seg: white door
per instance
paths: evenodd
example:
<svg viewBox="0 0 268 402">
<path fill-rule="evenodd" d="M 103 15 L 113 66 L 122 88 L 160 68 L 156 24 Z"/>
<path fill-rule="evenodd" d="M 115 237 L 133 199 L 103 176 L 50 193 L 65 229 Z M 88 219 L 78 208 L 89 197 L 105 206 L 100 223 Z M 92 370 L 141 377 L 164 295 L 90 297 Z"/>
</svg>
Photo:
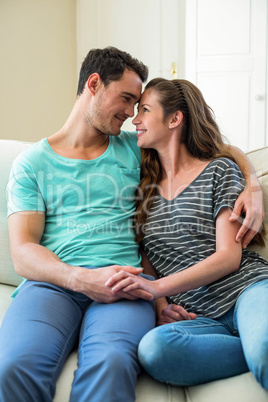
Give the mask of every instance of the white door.
<svg viewBox="0 0 268 402">
<path fill-rule="evenodd" d="M 171 78 L 171 74 L 172 64 L 175 63 L 175 69 L 177 69 L 177 74 L 182 75 L 184 66 L 184 61 L 180 62 L 184 46 L 184 32 L 181 34 L 184 29 L 184 1 L 176 0 L 77 0 L 77 21 L 78 69 L 80 68 L 81 62 L 90 48 L 96 47 L 115 46 L 130 53 L 133 56 L 144 62 L 149 68 L 149 79 L 160 76 L 167 78 Z M 123 129 L 135 130 L 130 118 L 124 125 Z"/>
<path fill-rule="evenodd" d="M 195 83 L 202 91 L 207 102 L 213 109 L 222 132 L 229 140 L 233 144 L 238 146 L 245 151 L 264 146 L 267 141 L 265 137 L 267 104 L 266 100 L 267 72 L 267 0 L 186 0 L 186 78 Z"/>
</svg>

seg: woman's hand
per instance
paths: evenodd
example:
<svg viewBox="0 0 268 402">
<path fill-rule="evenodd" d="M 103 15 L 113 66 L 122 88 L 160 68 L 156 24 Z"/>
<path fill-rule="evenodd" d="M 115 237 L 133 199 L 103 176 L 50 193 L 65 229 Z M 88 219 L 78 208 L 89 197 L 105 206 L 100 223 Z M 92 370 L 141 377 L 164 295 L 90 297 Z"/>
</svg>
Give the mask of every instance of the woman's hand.
<svg viewBox="0 0 268 402">
<path fill-rule="evenodd" d="M 160 312 L 157 323 L 158 326 L 163 325 L 174 322 L 185 320 L 192 320 L 196 318 L 196 314 L 194 313 L 188 313 L 184 308 L 179 305 L 174 304 L 170 304 Z"/>
<path fill-rule="evenodd" d="M 131 273 L 123 270 L 111 276 L 112 277 L 106 281 L 105 286 L 112 287 L 113 293 L 121 292 L 128 293 L 139 290 L 142 290 L 150 294 L 155 298 L 159 297 L 157 289 L 159 281 L 151 281 L 144 278 L 138 275 L 134 275 Z"/>
<path fill-rule="evenodd" d="M 260 185 L 253 188 L 247 185 L 244 190 L 240 195 L 235 203 L 233 211 L 229 220 L 232 222 L 241 221 L 242 225 L 239 230 L 236 237 L 237 242 L 242 242 L 242 247 L 246 248 L 249 243 L 252 239 L 259 231 L 261 227 L 264 216 L 264 212 L 263 195 L 262 190 Z M 245 217 L 242 221 L 241 213 L 245 213 Z"/>
</svg>

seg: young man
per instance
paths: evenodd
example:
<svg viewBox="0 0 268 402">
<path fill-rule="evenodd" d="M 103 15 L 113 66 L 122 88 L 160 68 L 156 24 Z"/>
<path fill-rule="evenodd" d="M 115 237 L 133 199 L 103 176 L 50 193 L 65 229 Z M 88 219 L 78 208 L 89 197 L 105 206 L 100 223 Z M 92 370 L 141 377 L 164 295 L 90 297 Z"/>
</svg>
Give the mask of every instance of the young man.
<svg viewBox="0 0 268 402">
<path fill-rule="evenodd" d="M 129 402 L 135 400 L 135 386 L 139 368 L 136 352 L 140 338 L 155 325 L 154 305 L 151 301 L 151 295 L 137 290 L 127 296 L 123 292 L 116 296 L 104 283 L 116 272 L 123 269 L 135 274 L 141 274 L 138 246 L 134 240 L 132 221 L 135 205 L 133 194 L 139 179 L 140 152 L 136 144 L 136 136 L 126 133 L 120 133 L 123 122 L 134 115 L 134 106 L 141 96 L 142 83 L 147 79 L 148 70 L 144 65 L 126 53 L 114 48 L 90 50 L 81 68 L 76 102 L 66 123 L 57 133 L 35 144 L 17 158 L 13 166 L 8 189 L 8 206 L 11 252 L 16 272 L 27 279 L 20 288 L 5 317 L 0 332 L 0 400 L 4 402 L 12 400 L 21 401 L 51 401 L 55 392 L 55 384 L 67 357 L 79 339 L 78 354 L 78 368 L 75 373 L 70 401 L 104 401 Z M 247 207 L 247 221 L 255 220 Z M 246 163 L 244 172 L 251 169 Z"/>
<path fill-rule="evenodd" d="M 128 134 L 119 136 L 124 120 L 134 115 L 134 105 L 139 100 L 143 83 L 147 78 L 147 68 L 128 54 L 112 48 L 101 50 L 92 50 L 86 58 L 81 69 L 77 99 L 73 109 L 64 127 L 54 135 L 35 144 L 22 154 L 14 164 L 8 188 L 9 225 L 12 257 L 16 271 L 28 280 L 20 289 L 6 315 L 0 333 L 1 350 L 0 355 L 0 401 L 51 401 L 55 391 L 55 384 L 64 362 L 80 336 L 78 366 L 75 374 L 71 397 L 71 401 L 134 401 L 136 380 L 139 370 L 136 352 L 138 343 L 142 336 L 155 325 L 154 302 L 139 300 L 139 293 L 133 293 L 131 300 L 115 297 L 105 284 L 108 278 L 122 266 L 134 273 L 140 274 L 140 257 L 132 226 L 132 218 L 135 207 L 133 192 L 139 180 L 140 157 L 135 136 Z"/>
</svg>

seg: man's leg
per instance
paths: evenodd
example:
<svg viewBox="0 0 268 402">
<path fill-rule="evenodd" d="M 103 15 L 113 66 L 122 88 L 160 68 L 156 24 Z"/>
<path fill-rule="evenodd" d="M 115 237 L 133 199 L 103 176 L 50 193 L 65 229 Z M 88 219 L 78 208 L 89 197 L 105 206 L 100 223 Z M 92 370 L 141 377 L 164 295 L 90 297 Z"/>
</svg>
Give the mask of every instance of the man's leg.
<svg viewBox="0 0 268 402">
<path fill-rule="evenodd" d="M 154 329 L 144 336 L 140 343 L 138 353 L 140 361 L 145 370 L 154 378 L 158 381 L 180 386 L 194 385 L 232 376 L 248 371 L 248 369 L 244 358 L 240 339 L 232 335 L 224 325 L 217 321 L 202 317 L 199 317 L 194 320 L 172 323 L 160 326 Z"/>
<path fill-rule="evenodd" d="M 0 398 L 1 402 L 19 401 L 24 402 L 32 402 L 52 401 L 55 391 L 55 384 L 63 365 L 79 336 L 79 330 L 82 318 L 82 313 L 77 303 L 75 303 L 67 292 L 52 285 L 38 282 L 26 282 L 13 301 L 4 318 L 0 331 Z"/>
<path fill-rule="evenodd" d="M 250 370 L 252 371 L 256 379 L 262 386 L 264 388 L 268 390 L 268 315 L 267 311 L 268 305 L 268 279 L 256 283 L 245 290 L 237 300 L 235 313 L 237 325 L 241 340 L 246 360 Z"/>
<path fill-rule="evenodd" d="M 111 304 L 104 304 L 93 302 L 88 308 L 84 318 L 81 328 L 78 362 L 78 368 L 75 374 L 71 397 L 71 402 L 98 402 L 102 401 L 109 402 L 131 402 L 135 400 L 135 388 L 136 382 L 140 369 L 137 356 L 137 350 L 138 344 L 143 335 L 155 326 L 155 314 L 153 302 L 139 300 L 133 301 L 124 300 Z"/>
</svg>

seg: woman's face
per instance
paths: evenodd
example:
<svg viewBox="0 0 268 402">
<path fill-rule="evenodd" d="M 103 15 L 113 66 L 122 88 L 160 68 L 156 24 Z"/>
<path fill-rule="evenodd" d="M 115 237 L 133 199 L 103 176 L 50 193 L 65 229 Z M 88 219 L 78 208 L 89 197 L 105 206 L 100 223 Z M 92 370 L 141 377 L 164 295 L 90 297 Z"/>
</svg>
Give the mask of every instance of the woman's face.
<svg viewBox="0 0 268 402">
<path fill-rule="evenodd" d="M 138 112 L 137 116 L 133 119 L 133 123 L 136 127 L 138 141 L 137 144 L 138 146 L 144 148 L 150 148 L 157 149 L 165 144 L 169 136 L 165 134 L 167 134 L 169 130 L 167 125 L 163 122 L 163 110 L 158 100 L 158 96 L 157 92 L 153 89 L 149 88 L 143 93 L 139 103 Z"/>
</svg>

